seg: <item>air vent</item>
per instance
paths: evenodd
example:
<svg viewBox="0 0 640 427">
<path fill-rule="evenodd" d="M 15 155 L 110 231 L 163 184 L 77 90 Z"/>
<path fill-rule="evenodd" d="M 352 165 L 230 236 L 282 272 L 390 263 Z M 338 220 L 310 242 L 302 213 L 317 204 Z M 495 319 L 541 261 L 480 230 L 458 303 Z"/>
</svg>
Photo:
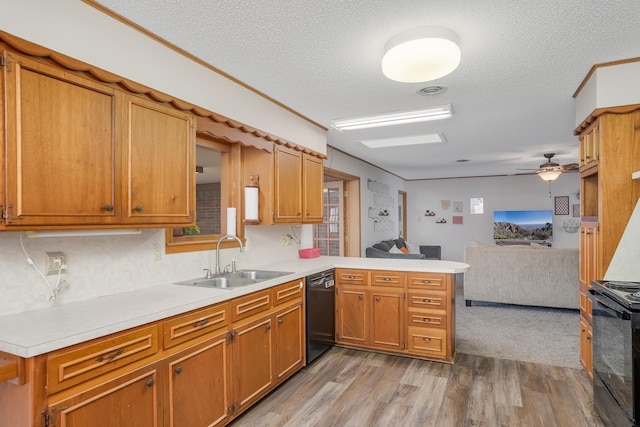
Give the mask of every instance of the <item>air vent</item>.
<svg viewBox="0 0 640 427">
<path fill-rule="evenodd" d="M 441 94 L 445 92 L 446 92 L 447 88 L 442 86 L 428 86 L 418 90 L 416 93 L 419 95 L 426 96 L 433 96 Z"/>
</svg>

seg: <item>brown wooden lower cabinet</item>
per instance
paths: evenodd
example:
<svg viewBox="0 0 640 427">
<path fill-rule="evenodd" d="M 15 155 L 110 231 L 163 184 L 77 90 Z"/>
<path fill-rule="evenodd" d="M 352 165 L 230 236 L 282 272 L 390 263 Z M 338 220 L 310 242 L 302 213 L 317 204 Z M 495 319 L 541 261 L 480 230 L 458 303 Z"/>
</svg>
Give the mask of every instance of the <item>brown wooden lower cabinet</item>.
<svg viewBox="0 0 640 427">
<path fill-rule="evenodd" d="M 336 269 L 337 298 L 336 303 L 336 328 L 337 344 L 346 346 L 386 352 L 449 362 L 453 362 L 455 355 L 454 295 L 452 274 L 387 271 L 356 269 Z"/>
<path fill-rule="evenodd" d="M 91 426 L 96 427 L 130 426 L 143 427 L 155 427 L 162 426 L 161 407 L 158 403 L 160 398 L 160 380 L 161 374 L 157 363 L 137 370 L 128 374 L 108 381 L 96 387 L 80 393 L 67 399 L 51 404 L 48 409 L 48 413 L 42 415 L 49 418 L 43 420 L 42 425 L 49 426 L 81 427 Z"/>
<path fill-rule="evenodd" d="M 305 333 L 303 304 L 304 282 L 300 279 L 225 302 L 25 360 L 25 384 L 0 383 L 0 414 L 11 414 L 11 418 L 0 416 L 0 427 L 40 427 L 44 426 L 91 427 L 133 426 L 138 427 L 224 426 L 280 383 L 303 367 L 305 362 Z"/>
<path fill-rule="evenodd" d="M 227 337 L 228 333 L 224 331 L 218 335 L 169 357 L 163 365 L 168 379 L 168 398 L 164 405 L 165 425 L 173 427 L 188 426 L 215 426 L 222 425 L 228 421 L 230 417 L 229 411 L 231 394 L 230 382 L 231 378 L 231 363 L 230 350 Z"/>
<path fill-rule="evenodd" d="M 581 317 L 580 322 L 580 344 L 579 348 L 580 358 L 581 363 L 587 373 L 592 380 L 593 378 L 593 360 L 592 355 L 593 351 L 592 346 L 592 327 L 585 319 Z"/>
</svg>

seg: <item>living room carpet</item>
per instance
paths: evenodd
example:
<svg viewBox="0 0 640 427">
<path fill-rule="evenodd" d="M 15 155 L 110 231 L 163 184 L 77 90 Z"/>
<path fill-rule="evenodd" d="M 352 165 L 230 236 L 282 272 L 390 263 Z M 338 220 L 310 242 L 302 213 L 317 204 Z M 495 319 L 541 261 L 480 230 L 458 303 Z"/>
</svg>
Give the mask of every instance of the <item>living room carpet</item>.
<svg viewBox="0 0 640 427">
<path fill-rule="evenodd" d="M 462 280 L 462 275 L 458 275 L 456 290 L 456 352 L 461 353 L 529 362 L 578 369 L 582 369 L 579 359 L 579 310 L 521 306 L 495 303 L 474 302 L 470 308 L 465 305 Z"/>
</svg>

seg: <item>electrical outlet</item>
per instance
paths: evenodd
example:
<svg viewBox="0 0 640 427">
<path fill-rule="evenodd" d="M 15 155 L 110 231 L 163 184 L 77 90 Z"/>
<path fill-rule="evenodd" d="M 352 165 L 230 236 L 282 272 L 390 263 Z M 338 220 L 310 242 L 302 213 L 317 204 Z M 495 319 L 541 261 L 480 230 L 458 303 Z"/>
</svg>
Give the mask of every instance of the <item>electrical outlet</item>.
<svg viewBox="0 0 640 427">
<path fill-rule="evenodd" d="M 162 254 L 159 243 L 154 243 L 153 246 L 153 260 L 157 261 L 161 260 L 162 256 Z"/>
<path fill-rule="evenodd" d="M 290 235 L 284 234 L 281 237 L 281 242 L 283 246 L 287 246 L 290 244 L 291 240 L 289 236 Z"/>
<path fill-rule="evenodd" d="M 64 253 L 60 252 L 47 252 L 46 263 L 45 271 L 47 275 L 57 275 L 61 269 L 63 273 L 66 265 Z"/>
</svg>

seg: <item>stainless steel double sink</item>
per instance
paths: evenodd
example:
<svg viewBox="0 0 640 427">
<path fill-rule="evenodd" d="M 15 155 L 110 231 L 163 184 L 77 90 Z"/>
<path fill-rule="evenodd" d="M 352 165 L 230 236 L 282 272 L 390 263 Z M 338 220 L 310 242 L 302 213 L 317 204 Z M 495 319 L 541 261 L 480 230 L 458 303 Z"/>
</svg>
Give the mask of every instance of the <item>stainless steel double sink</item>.
<svg viewBox="0 0 640 427">
<path fill-rule="evenodd" d="M 235 289 L 291 274 L 290 272 L 259 270 L 238 270 L 237 272 L 231 273 L 221 273 L 212 278 L 199 278 L 174 283 L 180 285 L 224 289 Z"/>
</svg>

